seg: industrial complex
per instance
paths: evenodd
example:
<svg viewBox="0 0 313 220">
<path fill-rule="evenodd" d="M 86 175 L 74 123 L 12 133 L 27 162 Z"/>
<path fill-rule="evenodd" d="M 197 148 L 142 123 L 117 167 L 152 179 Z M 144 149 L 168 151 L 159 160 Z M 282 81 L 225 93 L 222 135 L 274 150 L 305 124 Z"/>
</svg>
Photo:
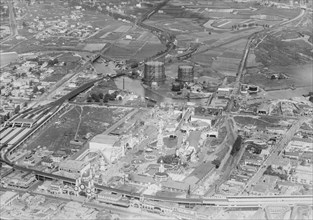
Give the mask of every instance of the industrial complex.
<svg viewBox="0 0 313 220">
<path fill-rule="evenodd" d="M 146 1 L 138 0 L 62 1 L 25 1 L 8 0 L 0 2 L 0 17 L 4 21 L 0 29 L 1 58 L 0 81 L 0 219 L 191 219 L 263 219 L 313 219 L 313 123 L 312 32 L 308 30 L 312 23 L 313 1 L 288 1 L 240 0 L 206 1 L 164 0 Z"/>
</svg>

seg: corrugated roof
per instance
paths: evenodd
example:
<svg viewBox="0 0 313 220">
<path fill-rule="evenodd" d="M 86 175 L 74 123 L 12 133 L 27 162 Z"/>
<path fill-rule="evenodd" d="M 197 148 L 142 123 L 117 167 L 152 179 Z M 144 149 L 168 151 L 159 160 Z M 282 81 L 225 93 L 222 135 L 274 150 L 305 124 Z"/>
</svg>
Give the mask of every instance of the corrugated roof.
<svg viewBox="0 0 313 220">
<path fill-rule="evenodd" d="M 155 182 L 153 178 L 150 176 L 135 174 L 131 174 L 131 178 L 134 182 L 147 183 L 153 183 Z"/>
<path fill-rule="evenodd" d="M 103 144 L 114 145 L 114 143 L 116 143 L 119 139 L 120 138 L 116 136 L 110 135 L 99 134 L 99 135 L 94 136 L 91 140 L 90 142 Z"/>
<path fill-rule="evenodd" d="M 74 170 L 81 170 L 85 165 L 86 167 L 86 163 L 84 161 L 70 160 L 66 160 L 68 161 L 63 161 L 59 164 L 59 168 L 62 168 Z"/>
<path fill-rule="evenodd" d="M 176 189 L 185 191 L 188 190 L 189 186 L 190 185 L 184 182 L 181 182 L 169 180 L 167 181 L 162 183 L 163 188 L 164 187 Z"/>
</svg>

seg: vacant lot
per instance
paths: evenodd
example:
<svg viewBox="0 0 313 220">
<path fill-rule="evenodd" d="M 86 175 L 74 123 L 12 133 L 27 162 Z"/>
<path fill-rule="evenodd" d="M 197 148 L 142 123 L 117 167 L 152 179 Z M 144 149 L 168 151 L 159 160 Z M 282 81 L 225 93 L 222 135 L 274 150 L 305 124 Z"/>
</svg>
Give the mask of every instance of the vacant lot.
<svg viewBox="0 0 313 220">
<path fill-rule="evenodd" d="M 79 106 L 71 106 L 64 114 L 57 118 L 53 121 L 41 132 L 33 139 L 29 145 L 31 148 L 39 146 L 46 146 L 48 150 L 52 151 L 56 151 L 62 148 L 70 148 L 70 141 L 75 139 L 80 140 L 84 139 L 87 133 L 91 133 L 93 135 L 101 133 L 106 130 L 109 126 L 113 124 L 128 113 L 132 109 L 112 108 L 101 107 Z"/>
</svg>

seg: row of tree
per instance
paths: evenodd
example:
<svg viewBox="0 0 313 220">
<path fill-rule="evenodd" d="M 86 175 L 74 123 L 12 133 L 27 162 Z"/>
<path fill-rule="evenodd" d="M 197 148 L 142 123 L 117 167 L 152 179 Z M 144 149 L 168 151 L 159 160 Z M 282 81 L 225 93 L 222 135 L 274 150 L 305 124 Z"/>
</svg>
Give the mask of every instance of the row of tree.
<svg viewBox="0 0 313 220">
<path fill-rule="evenodd" d="M 280 173 L 275 171 L 272 167 L 273 166 L 268 166 L 264 173 L 264 174 L 273 176 L 277 176 L 281 179 L 284 180 L 288 180 L 288 175 L 284 173 Z"/>
<path fill-rule="evenodd" d="M 232 147 L 232 149 L 230 153 L 233 157 L 239 150 L 240 150 L 242 142 L 242 138 L 239 134 L 235 141 Z"/>
<path fill-rule="evenodd" d="M 247 24 L 241 24 L 243 25 L 240 24 L 236 25 L 232 25 L 231 29 L 234 30 L 236 30 L 237 28 L 237 30 L 241 27 L 248 27 L 259 26 L 259 24 L 255 23 L 251 23 Z M 265 28 L 269 28 L 269 26 L 270 25 L 266 24 L 261 25 Z"/>
<path fill-rule="evenodd" d="M 179 162 L 179 157 L 174 154 L 170 154 L 172 155 L 167 155 L 159 157 L 157 161 L 157 163 L 161 163 L 162 160 L 164 164 L 178 164 Z"/>
<path fill-rule="evenodd" d="M 115 92 L 114 92 L 110 94 L 106 93 L 108 94 L 103 94 L 102 92 L 96 93 L 91 93 L 91 95 L 87 98 L 87 102 L 98 102 L 102 101 L 103 103 L 107 103 L 108 101 L 112 101 L 116 100 L 118 93 L 116 90 Z"/>
</svg>

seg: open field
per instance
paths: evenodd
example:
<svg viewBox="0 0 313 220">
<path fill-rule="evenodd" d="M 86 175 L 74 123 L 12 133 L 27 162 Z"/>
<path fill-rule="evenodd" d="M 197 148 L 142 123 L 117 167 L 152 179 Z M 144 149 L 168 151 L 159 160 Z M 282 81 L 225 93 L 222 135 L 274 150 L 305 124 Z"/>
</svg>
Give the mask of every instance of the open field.
<svg viewBox="0 0 313 220">
<path fill-rule="evenodd" d="M 201 27 L 201 23 L 194 19 L 176 18 L 170 19 L 156 19 L 153 17 L 154 18 L 146 22 L 148 24 L 160 27 L 170 31 L 176 34 L 189 33 L 193 33 L 201 31 L 203 31 L 203 28 Z"/>
<path fill-rule="evenodd" d="M 98 51 L 102 49 L 106 44 L 104 43 L 89 43 L 91 44 L 86 44 L 86 45 L 83 49 L 83 50 L 94 51 Z"/>
<path fill-rule="evenodd" d="M 101 133 L 106 130 L 109 126 L 113 124 L 128 113 L 132 109 L 112 108 L 100 107 L 78 106 L 73 106 L 69 108 L 69 111 L 57 118 L 48 125 L 44 130 L 37 134 L 28 146 L 32 147 L 42 146 L 46 146 L 48 150 L 55 151 L 61 148 L 66 148 L 70 146 L 70 141 L 74 140 L 76 132 L 77 132 L 76 140 L 81 140 L 85 137 L 87 133 L 94 135 Z"/>
<path fill-rule="evenodd" d="M 5 66 L 10 64 L 11 63 L 16 62 L 18 60 L 18 56 L 17 53 L 0 53 L 0 66 L 1 68 Z"/>
<path fill-rule="evenodd" d="M 312 88 L 312 86 L 307 86 L 309 87 L 304 87 L 298 88 L 294 90 L 289 89 L 281 90 L 268 91 L 266 95 L 266 98 L 270 100 L 277 99 L 287 99 L 301 96 L 313 91 Z"/>
<path fill-rule="evenodd" d="M 244 77 L 244 83 L 251 83 L 260 86 L 266 90 L 270 90 L 288 88 L 292 85 L 296 87 L 311 87 L 312 89 L 313 84 L 313 80 L 312 76 L 313 68 L 312 64 L 304 64 L 306 65 L 289 66 L 291 65 L 283 66 L 273 66 L 270 70 L 275 73 L 284 73 L 290 78 L 278 80 L 273 80 L 269 78 L 264 74 L 256 73 L 253 71 L 248 70 Z"/>
<path fill-rule="evenodd" d="M 234 119 L 236 122 L 237 123 L 242 125 L 255 126 L 258 128 L 265 129 L 268 127 L 276 127 L 280 125 L 278 124 L 279 122 L 281 120 L 273 117 L 269 118 L 270 117 L 264 117 L 256 118 L 239 116 L 235 116 Z"/>
<path fill-rule="evenodd" d="M 310 62 L 311 64 L 313 57 L 312 49 L 312 44 L 303 40 L 299 41 L 298 40 L 290 41 L 282 41 L 281 35 L 284 35 L 285 31 L 281 31 L 275 36 L 268 36 L 265 40 L 261 42 L 255 50 L 256 60 L 258 62 L 262 62 L 266 66 L 274 66 L 279 65 L 283 66 L 295 64 L 304 64 Z M 288 35 L 290 35 L 290 31 L 287 31 Z"/>
<path fill-rule="evenodd" d="M 266 8 L 262 8 L 260 9 L 255 13 L 260 14 L 273 16 L 277 16 L 278 15 L 282 17 L 290 19 L 295 17 L 300 13 L 300 9 L 281 9 L 280 7 L 280 9 L 273 7 L 268 7 Z"/>
<path fill-rule="evenodd" d="M 144 37 L 139 37 L 138 39 L 142 38 L 144 40 L 140 41 L 142 40 L 135 41 L 137 40 L 125 41 L 121 40 L 117 42 L 112 46 L 105 52 L 105 55 L 117 58 L 130 59 L 134 58 L 141 59 L 149 57 L 156 54 L 161 51 L 165 49 L 165 48 L 159 41 L 155 36 L 150 33 L 146 33 Z"/>
</svg>

